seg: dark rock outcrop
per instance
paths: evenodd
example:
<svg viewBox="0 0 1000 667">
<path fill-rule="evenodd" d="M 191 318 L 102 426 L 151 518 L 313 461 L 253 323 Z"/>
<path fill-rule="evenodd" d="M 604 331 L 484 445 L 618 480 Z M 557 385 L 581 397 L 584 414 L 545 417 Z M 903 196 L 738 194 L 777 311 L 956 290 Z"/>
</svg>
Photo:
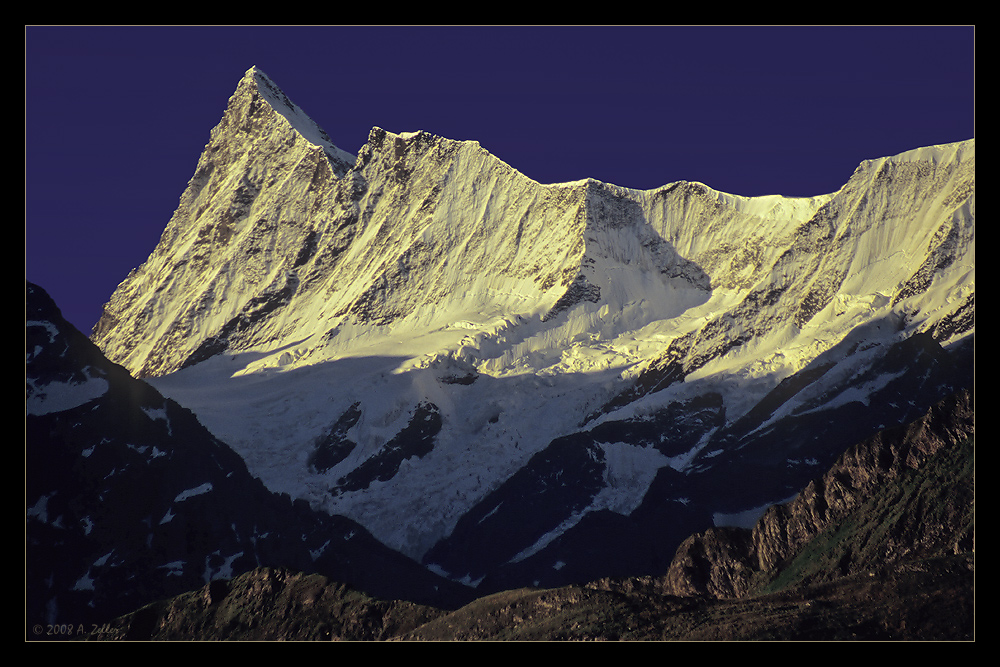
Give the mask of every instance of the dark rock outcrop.
<svg viewBox="0 0 1000 667">
<path fill-rule="evenodd" d="M 256 568 L 231 580 L 212 582 L 197 590 L 151 604 L 103 625 L 89 635 L 88 639 L 139 641 L 179 641 L 202 640 L 249 641 L 361 641 L 384 640 L 412 630 L 448 612 L 439 609 L 404 601 L 387 601 L 371 597 L 322 575 L 297 573 L 278 568 Z"/>
<path fill-rule="evenodd" d="M 796 498 L 787 503 L 770 507 L 752 530 L 715 528 L 690 536 L 679 548 L 666 578 L 665 590 L 676 595 L 706 595 L 718 598 L 740 598 L 759 591 L 780 578 L 783 584 L 809 582 L 851 574 L 925 557 L 974 551 L 972 444 L 974 436 L 974 409 L 972 392 L 962 391 L 934 406 L 924 417 L 912 423 L 887 430 L 847 450 L 825 474 L 808 484 Z M 792 561 L 818 557 L 810 549 L 836 561 L 820 566 L 796 565 L 799 575 L 790 575 Z M 932 477 L 934 503 L 917 494 L 925 490 L 914 479 L 918 473 Z M 835 535 L 839 532 L 859 536 L 853 541 Z M 888 488 L 896 489 L 888 499 L 878 495 Z"/>
</svg>

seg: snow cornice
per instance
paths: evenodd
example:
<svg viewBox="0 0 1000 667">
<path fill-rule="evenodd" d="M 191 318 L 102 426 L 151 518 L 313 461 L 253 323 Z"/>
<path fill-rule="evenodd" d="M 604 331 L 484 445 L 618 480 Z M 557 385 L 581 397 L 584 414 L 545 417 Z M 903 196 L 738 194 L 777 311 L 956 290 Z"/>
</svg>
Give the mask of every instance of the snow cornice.
<svg viewBox="0 0 1000 667">
<path fill-rule="evenodd" d="M 345 151 L 334 144 L 325 130 L 321 127 L 287 96 L 281 88 L 259 67 L 253 65 L 245 74 L 238 88 L 248 88 L 288 122 L 291 127 L 308 142 L 324 149 L 331 162 L 339 163 L 348 168 L 354 164 L 356 156 Z"/>
</svg>

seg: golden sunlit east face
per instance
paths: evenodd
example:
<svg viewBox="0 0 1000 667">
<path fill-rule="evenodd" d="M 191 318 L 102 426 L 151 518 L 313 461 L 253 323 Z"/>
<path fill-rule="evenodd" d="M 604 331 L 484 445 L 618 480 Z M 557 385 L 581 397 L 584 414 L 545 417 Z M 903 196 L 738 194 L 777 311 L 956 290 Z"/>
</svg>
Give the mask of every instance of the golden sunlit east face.
<svg viewBox="0 0 1000 667">
<path fill-rule="evenodd" d="M 974 639 L 974 556 L 975 148 L 971 27 L 551 27 L 487 26 L 171 27 L 27 26 L 26 36 L 26 633 L 30 639 L 425 640 L 619 639 L 960 640 Z"/>
</svg>

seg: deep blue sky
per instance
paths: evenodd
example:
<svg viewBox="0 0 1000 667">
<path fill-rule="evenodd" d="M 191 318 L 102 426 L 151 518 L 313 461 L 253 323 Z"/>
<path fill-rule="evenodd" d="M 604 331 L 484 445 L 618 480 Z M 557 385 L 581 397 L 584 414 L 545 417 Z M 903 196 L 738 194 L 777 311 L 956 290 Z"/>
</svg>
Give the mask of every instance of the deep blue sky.
<svg viewBox="0 0 1000 667">
<path fill-rule="evenodd" d="M 975 27 L 28 27 L 25 31 L 25 209 L 26 277 L 49 291 L 69 320 L 87 334 L 118 283 L 150 254 L 176 206 L 202 150 L 244 71 L 258 65 L 345 150 L 356 153 L 374 125 L 396 132 L 422 129 L 454 139 L 471 139 L 531 178 L 546 183 L 591 178 L 635 188 L 651 188 L 678 180 L 697 180 L 732 194 L 816 195 L 838 190 L 861 160 L 974 137 Z"/>
</svg>

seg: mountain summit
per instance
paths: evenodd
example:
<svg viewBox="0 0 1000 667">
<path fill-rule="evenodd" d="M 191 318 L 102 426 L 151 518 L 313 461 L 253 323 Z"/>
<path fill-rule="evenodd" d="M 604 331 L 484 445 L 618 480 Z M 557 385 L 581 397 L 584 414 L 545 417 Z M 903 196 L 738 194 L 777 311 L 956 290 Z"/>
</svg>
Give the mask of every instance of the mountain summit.
<svg viewBox="0 0 1000 667">
<path fill-rule="evenodd" d="M 193 412 L 212 434 L 235 449 L 267 487 L 360 523 L 383 543 L 456 580 L 487 590 L 524 585 L 552 585 L 608 575 L 664 572 L 681 540 L 713 525 L 750 524 L 770 505 L 790 497 L 852 443 L 890 425 L 912 420 L 945 395 L 973 383 L 975 140 L 920 149 L 863 162 L 838 191 L 808 198 L 740 197 L 687 181 L 639 191 L 590 179 L 562 184 L 535 183 L 473 142 L 374 128 L 356 157 L 344 152 L 264 74 L 253 67 L 239 84 L 154 252 L 114 292 L 91 336 L 106 356 Z"/>
</svg>

